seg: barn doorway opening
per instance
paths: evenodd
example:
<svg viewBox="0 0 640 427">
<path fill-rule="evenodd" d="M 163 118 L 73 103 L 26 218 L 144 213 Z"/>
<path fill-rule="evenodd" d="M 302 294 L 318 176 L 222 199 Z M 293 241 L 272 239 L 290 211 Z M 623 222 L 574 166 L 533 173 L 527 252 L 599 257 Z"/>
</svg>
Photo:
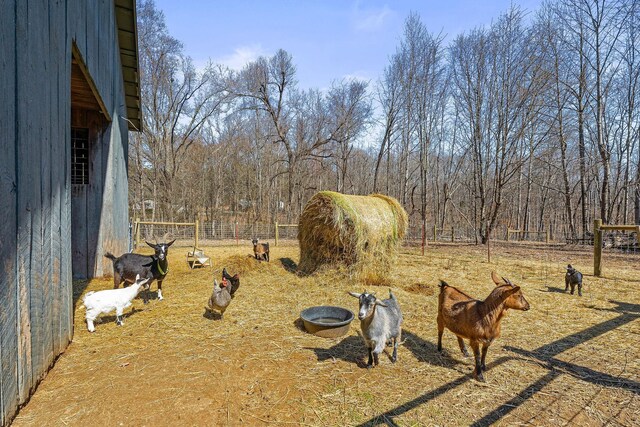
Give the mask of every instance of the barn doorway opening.
<svg viewBox="0 0 640 427">
<path fill-rule="evenodd" d="M 103 151 L 108 151 L 109 143 L 105 139 L 105 132 L 108 128 L 110 118 L 80 53 L 74 44 L 72 51 L 71 76 L 71 120 L 70 127 L 71 145 L 70 150 L 71 176 L 71 230 L 72 252 L 72 271 L 74 279 L 85 279 L 93 276 L 102 253 L 98 253 L 97 248 L 103 204 L 104 176 Z"/>
</svg>

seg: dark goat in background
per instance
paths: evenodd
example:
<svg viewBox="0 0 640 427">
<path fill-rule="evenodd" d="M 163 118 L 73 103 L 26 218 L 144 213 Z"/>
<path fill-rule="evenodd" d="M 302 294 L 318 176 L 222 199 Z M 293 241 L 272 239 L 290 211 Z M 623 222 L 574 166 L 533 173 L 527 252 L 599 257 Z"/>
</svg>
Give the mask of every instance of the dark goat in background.
<svg viewBox="0 0 640 427">
<path fill-rule="evenodd" d="M 259 238 L 255 238 L 252 240 L 255 259 L 260 260 L 264 260 L 269 262 L 269 243 L 259 243 Z"/>
<path fill-rule="evenodd" d="M 567 267 L 567 271 L 565 277 L 565 293 L 571 286 L 571 294 L 573 295 L 577 284 L 578 288 L 578 295 L 582 297 L 582 283 L 583 275 L 569 264 Z"/>
<path fill-rule="evenodd" d="M 112 260 L 114 273 L 114 288 L 118 288 L 121 283 L 126 282 L 130 284 L 135 283 L 137 274 L 142 279 L 149 279 L 146 290 L 144 294 L 144 303 L 148 304 L 148 289 L 153 281 L 157 279 L 158 287 L 158 300 L 162 300 L 162 283 L 168 272 L 168 249 L 175 241 L 175 239 L 168 243 L 162 243 L 154 244 L 147 242 L 145 243 L 155 250 L 154 255 L 145 255 L 130 253 L 126 253 L 117 258 L 109 252 L 105 252 L 104 256 Z"/>
</svg>

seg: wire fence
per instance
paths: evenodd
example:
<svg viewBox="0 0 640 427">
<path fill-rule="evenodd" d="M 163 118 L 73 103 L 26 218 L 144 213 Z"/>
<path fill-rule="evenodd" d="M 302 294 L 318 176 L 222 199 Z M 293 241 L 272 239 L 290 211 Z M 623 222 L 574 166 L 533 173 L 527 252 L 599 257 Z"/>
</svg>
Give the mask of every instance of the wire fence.
<svg viewBox="0 0 640 427">
<path fill-rule="evenodd" d="M 131 223 L 131 249 L 143 244 L 145 240 L 150 242 L 176 240 L 176 245 L 187 247 L 196 245 L 203 246 L 225 243 L 245 244 L 256 238 L 262 241 L 272 241 L 279 240 L 286 241 L 297 240 L 298 230 L 297 224 L 256 223 L 248 224 L 214 221 L 199 221 L 196 227 L 195 223 Z M 477 243 L 479 239 L 473 227 L 431 227 L 423 231 L 421 224 L 410 224 L 403 243 L 409 246 L 421 245 L 423 234 L 428 243 L 438 242 L 445 243 Z M 509 242 L 510 244 L 529 243 L 556 245 L 568 245 L 593 246 L 594 242 L 593 234 L 556 241 L 545 232 L 514 233 L 506 229 L 495 229 L 491 240 Z M 602 231 L 602 247 L 612 252 L 640 253 L 636 232 L 615 230 L 617 231 Z"/>
</svg>

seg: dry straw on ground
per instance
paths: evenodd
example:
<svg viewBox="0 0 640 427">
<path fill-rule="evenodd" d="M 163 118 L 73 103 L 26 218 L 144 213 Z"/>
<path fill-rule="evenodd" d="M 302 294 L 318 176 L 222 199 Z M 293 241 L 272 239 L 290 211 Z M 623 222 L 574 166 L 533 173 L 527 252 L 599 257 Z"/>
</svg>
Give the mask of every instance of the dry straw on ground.
<svg viewBox="0 0 640 427">
<path fill-rule="evenodd" d="M 321 191 L 309 200 L 301 216 L 299 224 L 300 261 L 299 269 L 302 273 L 309 274 L 326 265 L 333 266 L 341 264 L 348 267 L 349 271 L 370 284 L 382 281 L 396 259 L 397 249 L 406 232 L 408 221 L 406 212 L 394 198 L 378 194 L 367 196 L 346 195 L 329 191 Z"/>
<path fill-rule="evenodd" d="M 526 425 L 637 426 L 640 419 L 640 291 L 638 257 L 605 255 L 604 279 L 591 276 L 592 257 L 588 252 L 559 250 L 550 248 L 494 245 L 491 265 L 487 263 L 485 246 L 431 245 L 425 257 L 415 248 L 401 248 L 397 262 L 387 273 L 388 286 L 372 286 L 367 289 L 386 296 L 390 284 L 403 310 L 403 344 L 398 351 L 398 363 L 392 364 L 387 350 L 380 358 L 380 366 L 368 371 L 364 366 L 367 356 L 357 319 L 346 336 L 326 340 L 299 330 L 298 316 L 305 307 L 327 304 L 357 310 L 357 303 L 346 291 L 361 291 L 363 285 L 329 268 L 307 277 L 296 274 L 299 246 L 283 242 L 271 248 L 271 263 L 251 259 L 251 245 L 205 247 L 214 267 L 190 270 L 184 258 L 189 248 L 170 248 L 170 272 L 162 286 L 165 299 L 145 305 L 137 298 L 122 327 L 115 326 L 113 315 L 97 326 L 94 335 L 87 332 L 79 302 L 76 307 L 74 340 L 17 418 L 13 427 L 32 426 L 202 425 L 223 426 L 335 426 L 384 425 L 411 426 Z M 444 353 L 436 351 L 437 279 L 442 279 L 477 298 L 485 298 L 492 291 L 491 269 L 521 286 L 532 310 L 526 312 L 510 311 L 502 324 L 502 336 L 489 348 L 485 385 L 472 379 L 473 359 L 461 356 L 454 334 L 444 333 Z M 232 274 L 240 272 L 241 285 L 223 319 L 206 315 L 204 307 L 224 266 Z M 564 293 L 564 269 L 569 262 L 585 274 L 584 297 Z M 87 291 L 112 288 L 110 277 L 75 283 L 77 302 Z"/>
</svg>

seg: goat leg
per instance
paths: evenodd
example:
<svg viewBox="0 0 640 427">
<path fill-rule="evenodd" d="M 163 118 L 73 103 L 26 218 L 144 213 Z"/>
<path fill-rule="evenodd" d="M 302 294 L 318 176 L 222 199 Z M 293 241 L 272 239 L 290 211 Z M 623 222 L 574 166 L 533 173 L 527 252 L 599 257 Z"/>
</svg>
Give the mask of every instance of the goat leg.
<svg viewBox="0 0 640 427">
<path fill-rule="evenodd" d="M 374 351 L 373 354 L 374 362 L 374 366 L 380 365 L 379 364 L 379 354 Z"/>
<path fill-rule="evenodd" d="M 397 354 L 398 342 L 398 338 L 394 338 L 393 341 L 393 351 L 391 360 L 394 364 L 397 360 Z"/>
<path fill-rule="evenodd" d="M 469 357 L 469 354 L 465 345 L 464 340 L 460 337 L 459 336 L 457 337 L 459 346 L 462 353 L 465 357 Z"/>
<path fill-rule="evenodd" d="M 481 363 L 481 367 L 482 371 L 486 371 L 486 366 L 485 361 L 487 352 L 490 344 L 483 344 L 482 349 Z"/>
<path fill-rule="evenodd" d="M 478 341 L 471 341 L 470 344 L 472 348 L 474 354 L 475 362 L 475 368 L 473 372 L 474 376 L 478 381 L 485 382 L 484 377 L 482 373 L 481 361 L 481 357 L 479 345 Z"/>
<path fill-rule="evenodd" d="M 116 312 L 116 322 L 118 326 L 122 326 L 123 325 L 123 321 L 122 317 L 123 311 L 122 309 L 118 309 Z"/>
<path fill-rule="evenodd" d="M 570 294 L 573 295 L 575 290 L 575 284 L 573 283 L 571 283 L 571 290 Z"/>
<path fill-rule="evenodd" d="M 578 295 L 581 296 L 582 296 L 582 282 L 578 283 Z"/>
<path fill-rule="evenodd" d="M 368 347 L 368 356 L 369 356 L 367 364 L 367 368 L 372 368 L 373 366 L 373 349 L 370 347 Z"/>
<path fill-rule="evenodd" d="M 444 324 L 443 320 L 440 315 L 437 316 L 438 336 L 438 340 L 437 349 L 440 353 L 442 350 L 442 338 L 444 330 Z"/>
<path fill-rule="evenodd" d="M 163 300 L 162 293 L 162 280 L 158 280 L 158 300 Z"/>
</svg>

